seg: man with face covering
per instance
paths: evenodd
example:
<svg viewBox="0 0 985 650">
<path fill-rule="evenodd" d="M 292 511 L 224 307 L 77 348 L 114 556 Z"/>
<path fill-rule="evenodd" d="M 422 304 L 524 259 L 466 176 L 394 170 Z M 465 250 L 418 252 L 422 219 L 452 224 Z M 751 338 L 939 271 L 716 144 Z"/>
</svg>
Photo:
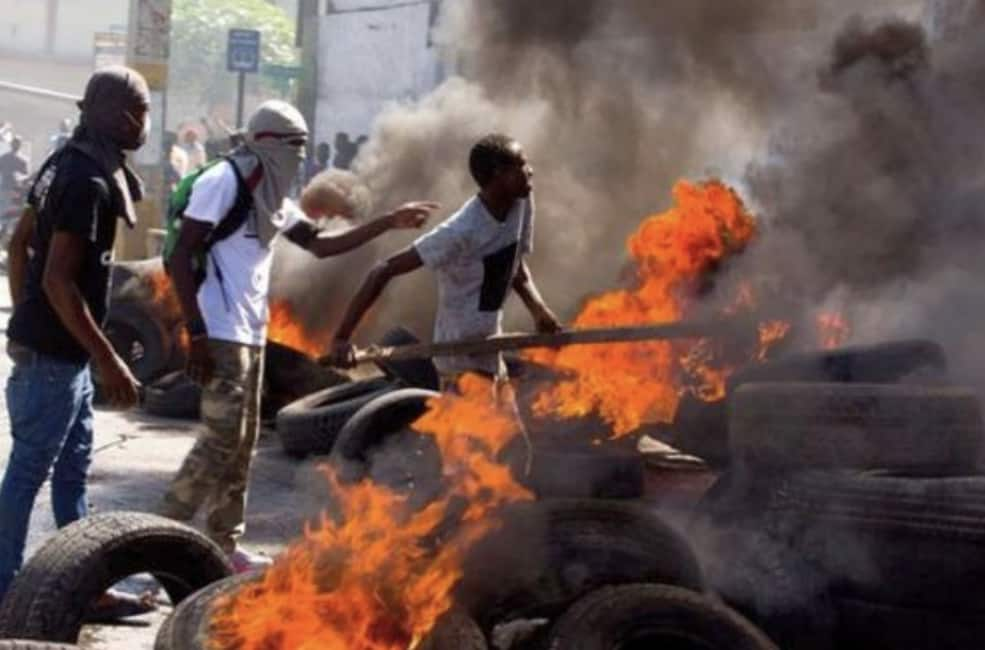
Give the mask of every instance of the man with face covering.
<svg viewBox="0 0 985 650">
<path fill-rule="evenodd" d="M 15 308 L 8 325 L 8 353 L 15 365 L 5 388 L 13 445 L 0 490 L 0 595 L 4 594 L 22 561 L 30 514 L 37 492 L 50 473 L 53 511 L 59 528 L 87 515 L 86 479 L 91 460 L 93 428 L 91 364 L 96 367 L 110 402 L 123 409 L 137 403 L 138 383 L 101 331 L 108 310 L 110 275 L 117 221 L 121 217 L 131 228 L 135 222 L 134 202 L 142 197 L 142 184 L 125 162 L 125 152 L 138 149 L 144 143 L 148 129 L 149 94 L 146 82 L 136 71 L 123 67 L 108 67 L 91 76 L 80 104 L 80 123 L 66 143 L 46 160 L 28 194 L 28 205 L 10 246 L 9 282 Z"/>
<path fill-rule="evenodd" d="M 285 102 L 274 100 L 262 104 L 249 120 L 245 141 L 227 160 L 207 170 L 195 182 L 183 217 L 178 240 L 167 266 L 184 313 L 190 344 L 187 373 L 203 387 L 201 410 L 206 428 L 184 461 L 159 507 L 161 514 L 187 522 L 206 503 L 206 533 L 228 553 L 235 568 L 241 572 L 269 564 L 269 558 L 247 552 L 237 542 L 245 530 L 245 512 L 248 475 L 259 428 L 259 403 L 268 312 L 268 292 L 274 240 L 282 233 L 292 243 L 321 258 L 350 250 L 392 228 L 418 228 L 437 205 L 425 202 L 409 203 L 390 213 L 340 234 L 322 232 L 297 206 L 285 199 L 303 160 L 309 130 L 300 112 Z M 249 209 L 244 222 L 231 235 L 213 242 L 209 240 L 220 222 L 243 201 L 244 192 Z M 207 250 L 205 279 L 199 288 L 196 282 L 192 259 Z M 324 216 L 320 206 L 302 202 L 312 217 Z"/>
</svg>

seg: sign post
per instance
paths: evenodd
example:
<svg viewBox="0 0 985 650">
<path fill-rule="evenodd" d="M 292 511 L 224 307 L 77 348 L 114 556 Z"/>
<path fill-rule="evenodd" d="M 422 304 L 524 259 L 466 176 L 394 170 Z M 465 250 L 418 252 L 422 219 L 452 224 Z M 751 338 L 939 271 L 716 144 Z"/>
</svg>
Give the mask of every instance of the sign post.
<svg viewBox="0 0 985 650">
<path fill-rule="evenodd" d="M 137 204 L 138 222 L 135 229 L 122 228 L 117 239 L 117 252 L 123 259 L 139 259 L 153 253 L 154 247 L 149 245 L 151 235 L 163 222 L 164 205 L 167 192 L 164 181 L 164 159 L 166 155 L 163 146 L 164 126 L 166 122 L 166 97 L 168 85 L 172 0 L 129 0 L 129 23 L 126 38 L 126 63 L 144 75 L 150 89 L 151 99 L 152 130 L 145 145 L 134 155 L 133 159 L 146 183 L 145 199 Z"/>
<path fill-rule="evenodd" d="M 260 32 L 256 30 L 238 29 L 230 29 L 228 33 L 227 52 L 227 70 L 238 73 L 238 87 L 236 128 L 242 128 L 243 124 L 245 85 L 245 74 L 250 73 L 257 73 L 259 69 L 260 53 Z"/>
</svg>

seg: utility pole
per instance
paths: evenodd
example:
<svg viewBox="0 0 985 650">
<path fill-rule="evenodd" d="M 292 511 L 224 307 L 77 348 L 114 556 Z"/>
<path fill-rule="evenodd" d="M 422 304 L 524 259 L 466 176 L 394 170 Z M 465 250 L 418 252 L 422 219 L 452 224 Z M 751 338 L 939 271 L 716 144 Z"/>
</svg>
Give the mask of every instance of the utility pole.
<svg viewBox="0 0 985 650">
<path fill-rule="evenodd" d="M 117 253 L 124 259 L 138 259 L 157 253 L 149 242 L 160 238 L 160 229 L 163 224 L 163 212 L 167 197 L 167 189 L 164 185 L 164 162 L 168 152 L 163 151 L 163 139 L 166 116 L 166 98 L 168 82 L 172 0 L 130 0 L 127 57 L 127 65 L 137 70 L 146 78 L 151 94 L 152 130 L 145 145 L 134 154 L 133 160 L 146 185 L 145 199 L 137 205 L 138 225 L 132 230 L 125 227 L 119 232 Z"/>
<path fill-rule="evenodd" d="M 50 55 L 55 54 L 55 49 L 57 30 L 57 21 L 59 4 L 59 0 L 47 0 L 46 7 L 46 21 L 45 44 L 45 52 Z"/>
</svg>

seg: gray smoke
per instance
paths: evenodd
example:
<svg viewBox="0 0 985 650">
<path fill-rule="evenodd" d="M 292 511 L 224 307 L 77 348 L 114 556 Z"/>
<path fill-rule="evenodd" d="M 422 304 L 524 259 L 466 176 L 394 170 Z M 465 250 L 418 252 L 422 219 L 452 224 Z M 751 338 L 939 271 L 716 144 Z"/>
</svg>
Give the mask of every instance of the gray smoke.
<svg viewBox="0 0 985 650">
<path fill-rule="evenodd" d="M 740 275 L 782 268 L 785 280 L 811 305 L 829 304 L 845 309 L 857 342 L 904 337 L 927 337 L 945 344 L 957 379 L 985 387 L 984 358 L 975 336 L 985 315 L 985 298 L 977 285 L 985 266 L 980 252 L 985 241 L 981 212 L 985 186 L 979 162 L 984 145 L 985 53 L 972 27 L 932 44 L 920 25 L 898 20 L 879 22 L 851 19 L 844 25 L 819 73 L 816 91 L 800 97 L 784 120 L 790 132 L 779 131 L 770 156 L 751 165 L 745 181 L 772 227 L 757 250 L 739 263 Z"/>
<path fill-rule="evenodd" d="M 716 284 L 724 297 L 739 278 L 759 278 L 774 291 L 774 308 L 790 319 L 826 307 L 846 311 L 856 341 L 923 334 L 948 343 L 953 357 L 961 358 L 981 312 L 976 289 L 982 235 L 977 214 L 983 179 L 977 168 L 983 114 L 981 53 L 971 31 L 931 43 L 919 27 L 885 12 L 920 16 L 921 2 L 807 3 L 796 0 L 693 1 L 585 0 L 573 13 L 569 1 L 463 0 L 446 4 L 434 38 L 458 73 L 422 100 L 391 105 L 380 115 L 355 167 L 373 192 L 378 210 L 412 199 L 437 199 L 444 205 L 435 223 L 457 209 L 475 189 L 465 167 L 469 146 L 485 132 L 506 131 L 523 142 L 534 165 L 538 207 L 537 246 L 531 264 L 546 299 L 565 319 L 572 316 L 585 296 L 624 281 L 625 239 L 645 216 L 668 208 L 674 181 L 718 176 L 735 185 L 766 224 L 761 242 L 722 272 Z M 395 281 L 387 290 L 373 325 L 360 331 L 364 341 L 390 325 L 403 323 L 427 337 L 433 311 L 433 278 L 422 272 Z M 374 258 L 411 242 L 409 233 L 310 273 L 285 260 L 281 288 L 306 300 L 293 278 L 337 278 L 330 291 L 318 290 L 333 302 L 345 303 Z M 508 328 L 529 327 L 515 300 L 508 311 Z M 876 18 L 853 18 L 853 12 L 876 13 Z M 961 316 L 942 324 L 941 312 Z"/>
<path fill-rule="evenodd" d="M 670 192 L 677 179 L 722 176 L 736 180 L 764 142 L 788 88 L 804 75 L 809 47 L 799 36 L 804 19 L 799 2 L 759 0 L 737 3 L 632 0 L 579 2 L 577 13 L 561 0 L 488 2 L 469 0 L 447 3 L 436 39 L 460 73 L 418 103 L 391 106 L 380 118 L 356 166 L 377 197 L 388 203 L 415 198 L 434 198 L 444 203 L 443 217 L 458 208 L 475 189 L 465 167 L 468 149 L 479 136 L 492 131 L 510 132 L 524 144 L 534 165 L 538 208 L 537 247 L 531 264 L 545 297 L 563 317 L 572 317 L 584 295 L 618 285 L 625 258 L 625 241 L 644 217 L 669 207 Z M 426 274 L 392 286 L 380 322 L 408 322 L 427 335 L 433 303 L 433 280 Z M 530 327 L 514 303 L 508 315 L 512 327 Z M 776 50 L 786 46 L 792 53 L 776 66 Z"/>
</svg>

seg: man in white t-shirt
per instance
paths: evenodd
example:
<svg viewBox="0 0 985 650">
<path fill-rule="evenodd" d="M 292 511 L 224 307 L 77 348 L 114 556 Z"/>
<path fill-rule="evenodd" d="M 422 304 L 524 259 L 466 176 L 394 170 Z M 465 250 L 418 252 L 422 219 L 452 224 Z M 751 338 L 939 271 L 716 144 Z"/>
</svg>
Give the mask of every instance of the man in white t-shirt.
<svg viewBox="0 0 985 650">
<path fill-rule="evenodd" d="M 339 365 L 351 365 L 353 350 L 349 340 L 358 323 L 392 278 L 426 266 L 434 271 L 438 282 L 439 297 L 434 332 L 435 342 L 488 337 L 501 332 L 503 303 L 512 287 L 532 314 L 538 332 L 557 332 L 562 326 L 541 298 L 524 258 L 532 252 L 534 212 L 531 181 L 532 171 L 521 146 L 511 137 L 496 134 L 484 137 L 471 149 L 469 160 L 470 171 L 480 191 L 443 223 L 408 247 L 375 266 L 351 302 L 336 334 L 331 357 Z M 436 358 L 435 363 L 446 386 L 464 372 L 475 372 L 498 380 L 506 377 L 506 370 L 500 354 Z"/>
<path fill-rule="evenodd" d="M 285 197 L 303 159 L 308 132 L 304 119 L 297 110 L 285 102 L 273 101 L 263 104 L 250 119 L 245 143 L 226 160 L 205 171 L 196 181 L 183 216 L 178 241 L 167 265 L 184 314 L 190 342 L 187 374 L 203 386 L 201 409 L 206 429 L 187 456 L 158 508 L 163 515 L 187 522 L 207 502 L 206 533 L 229 554 L 234 567 L 241 572 L 269 564 L 269 559 L 246 552 L 236 542 L 245 530 L 245 508 L 249 469 L 259 429 L 259 408 L 264 346 L 268 319 L 268 293 L 274 240 L 282 233 L 287 240 L 321 258 L 346 252 L 393 228 L 419 228 L 437 204 L 422 202 L 406 204 L 393 212 L 337 235 L 323 232 L 304 213 L 316 219 L 350 211 L 326 179 L 315 178 L 302 197 L 304 212 Z M 205 278 L 198 287 L 192 261 L 202 251 L 206 252 Z M 227 224 L 241 224 L 227 234 Z"/>
</svg>

